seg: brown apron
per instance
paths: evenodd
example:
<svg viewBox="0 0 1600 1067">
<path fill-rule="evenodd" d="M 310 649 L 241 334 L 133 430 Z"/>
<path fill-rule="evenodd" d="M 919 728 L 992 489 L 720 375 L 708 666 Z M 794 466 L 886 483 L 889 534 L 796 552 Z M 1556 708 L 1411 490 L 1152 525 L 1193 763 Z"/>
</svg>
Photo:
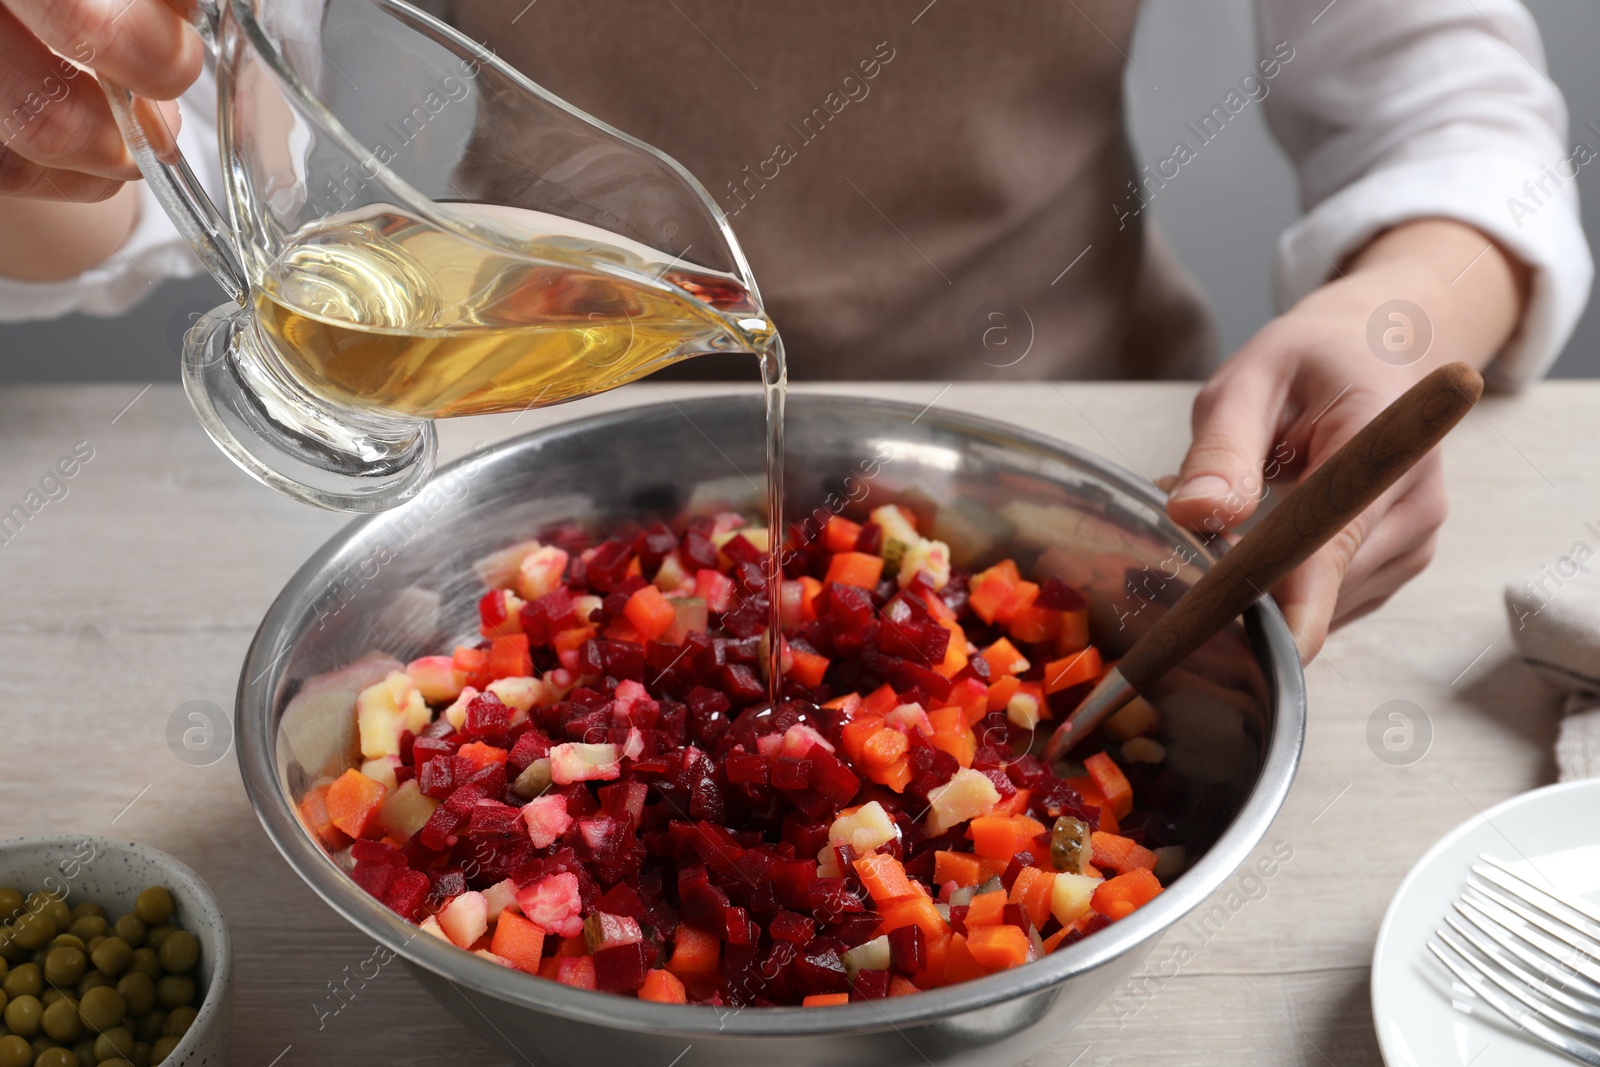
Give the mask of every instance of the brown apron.
<svg viewBox="0 0 1600 1067">
<path fill-rule="evenodd" d="M 1130 214 L 1131 157 L 1124 127 L 1123 74 L 1138 6 L 1129 0 L 1080 0 L 1050 4 L 986 0 L 533 0 L 452 0 L 441 14 L 542 84 L 580 108 L 671 154 L 700 179 L 728 214 L 786 344 L 792 378 L 986 380 L 1197 376 L 1211 363 L 1215 343 L 1200 295 L 1142 216 Z M 689 376 L 722 376 L 714 359 L 680 365 Z"/>
</svg>

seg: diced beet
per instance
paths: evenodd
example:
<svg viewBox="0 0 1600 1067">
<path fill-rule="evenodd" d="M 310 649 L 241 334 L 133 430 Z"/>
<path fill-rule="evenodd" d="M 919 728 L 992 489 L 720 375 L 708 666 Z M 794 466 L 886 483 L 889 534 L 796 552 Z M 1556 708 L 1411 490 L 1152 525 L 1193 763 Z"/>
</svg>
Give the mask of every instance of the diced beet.
<svg viewBox="0 0 1600 1067">
<path fill-rule="evenodd" d="M 625 916 L 637 919 L 644 915 L 646 910 L 644 902 L 636 889 L 625 883 L 618 883 L 610 888 L 600 899 L 597 904 L 600 910 L 610 914 Z"/>
<path fill-rule="evenodd" d="M 838 921 L 828 926 L 827 933 L 843 942 L 846 947 L 853 948 L 874 938 L 882 921 L 881 916 L 875 913 L 862 911 L 844 914 Z"/>
<path fill-rule="evenodd" d="M 434 872 L 430 877 L 430 895 L 433 900 L 442 903 L 469 890 L 466 875 L 462 870 L 453 868 Z"/>
<path fill-rule="evenodd" d="M 779 755 L 771 764 L 771 783 L 776 789 L 795 790 L 804 789 L 810 786 L 813 764 L 810 759 L 789 757 Z"/>
<path fill-rule="evenodd" d="M 773 940 L 792 942 L 798 945 L 805 945 L 814 935 L 817 926 L 813 920 L 794 911 L 781 908 L 768 923 L 768 930 Z"/>
<path fill-rule="evenodd" d="M 355 841 L 352 845 L 350 851 L 351 858 L 358 864 L 383 864 L 395 866 L 406 866 L 406 858 L 401 850 L 386 842 L 362 839 Z"/>
<path fill-rule="evenodd" d="M 1087 607 L 1087 602 L 1081 594 L 1056 576 L 1050 576 L 1040 585 L 1040 589 L 1034 601 L 1034 606 L 1042 609 L 1058 611 L 1076 611 Z"/>
<path fill-rule="evenodd" d="M 1018 791 L 1007 775 L 1004 769 L 997 767 L 982 768 L 982 773 L 992 782 L 1002 798 L 1014 795 Z"/>
<path fill-rule="evenodd" d="M 638 989 L 643 983 L 649 966 L 647 947 L 643 942 L 633 942 L 599 950 L 593 954 L 596 984 L 598 990 L 610 992 L 631 992 Z"/>
<path fill-rule="evenodd" d="M 766 694 L 766 686 L 751 668 L 742 664 L 730 664 L 723 667 L 719 673 L 719 681 L 730 698 L 741 703 L 749 703 L 763 698 Z"/>
<path fill-rule="evenodd" d="M 1003 910 L 1003 922 L 1008 925 L 1016 926 L 1024 930 L 1030 929 L 1031 924 L 1027 914 L 1021 904 L 1007 903 Z"/>
<path fill-rule="evenodd" d="M 796 987 L 805 994 L 844 992 L 847 984 L 846 971 L 837 949 L 828 947 L 803 953 L 792 964 L 791 969 Z"/>
<path fill-rule="evenodd" d="M 427 899 L 431 883 L 425 874 L 405 868 L 392 868 L 392 874 L 385 892 L 384 903 L 404 918 L 416 920 Z"/>
<path fill-rule="evenodd" d="M 866 1000 L 882 999 L 888 997 L 891 975 L 889 970 L 860 970 L 856 974 L 851 986 L 852 993 Z"/>
<path fill-rule="evenodd" d="M 634 554 L 632 545 L 624 541 L 612 539 L 603 542 L 595 548 L 586 561 L 585 578 L 589 587 L 602 595 L 615 591 L 622 585 L 630 561 Z"/>
<path fill-rule="evenodd" d="M 877 523 L 870 521 L 862 525 L 855 544 L 854 551 L 860 552 L 871 555 L 881 554 L 883 530 Z"/>
<path fill-rule="evenodd" d="M 512 709 L 500 701 L 493 693 L 485 692 L 476 697 L 467 705 L 465 725 L 462 732 L 466 735 L 490 744 L 496 744 L 504 740 L 511 715 Z"/>
<path fill-rule="evenodd" d="M 507 621 L 506 603 L 503 590 L 491 590 L 480 598 L 478 605 L 481 623 L 488 632 L 499 632 Z"/>
<path fill-rule="evenodd" d="M 808 752 L 808 758 L 812 764 L 810 786 L 835 805 L 841 807 L 849 803 L 860 787 L 860 780 L 849 767 L 834 755 L 819 746 Z"/>
<path fill-rule="evenodd" d="M 1005 871 L 1002 876 L 1002 883 L 1008 889 L 1013 884 L 1023 868 L 1032 866 L 1035 858 L 1032 852 L 1024 850 L 1012 856 Z"/>
<path fill-rule="evenodd" d="M 722 616 L 722 624 L 737 637 L 744 639 L 757 637 L 766 630 L 768 623 L 768 601 L 765 595 L 748 595 L 731 610 Z"/>
<path fill-rule="evenodd" d="M 1073 944 L 1087 936 L 1100 930 L 1111 924 L 1112 920 L 1098 913 L 1093 913 L 1081 927 L 1069 931 L 1063 938 L 1058 947 L 1063 947 Z"/>
<path fill-rule="evenodd" d="M 600 668 L 606 675 L 621 680 L 644 681 L 644 655 L 642 647 L 634 643 L 604 639 L 597 639 L 591 643 L 597 646 L 600 656 Z"/>
<path fill-rule="evenodd" d="M 952 905 L 949 910 L 949 923 L 953 932 L 964 935 L 968 932 L 965 922 L 969 909 L 967 905 Z"/>
<path fill-rule="evenodd" d="M 386 863 L 358 862 L 351 871 L 351 878 L 372 896 L 382 901 L 392 876 L 399 869 Z"/>
<path fill-rule="evenodd" d="M 767 784 L 769 779 L 767 758 L 757 753 L 734 751 L 724 757 L 724 771 L 729 782 L 733 784 Z M 809 780 L 809 767 L 806 774 Z"/>
<path fill-rule="evenodd" d="M 447 805 L 442 805 L 434 811 L 418 834 L 421 843 L 430 849 L 445 850 L 454 845 L 456 832 L 467 821 L 465 816 L 454 811 Z"/>
<path fill-rule="evenodd" d="M 521 824 L 521 810 L 496 800 L 484 798 L 473 807 L 467 831 L 468 836 L 478 837 L 495 834 L 512 834 L 517 832 Z"/>
<path fill-rule="evenodd" d="M 784 840 L 793 845 L 797 854 L 808 856 L 816 856 L 828 841 L 828 824 L 815 820 L 810 820 L 794 815 L 789 815 L 783 820 L 782 831 Z"/>
<path fill-rule="evenodd" d="M 530 728 L 523 732 L 510 750 L 507 762 L 517 769 L 519 773 L 536 760 L 547 757 L 552 746 L 550 739 L 538 728 Z"/>
<path fill-rule="evenodd" d="M 909 976 L 923 969 L 926 964 L 926 940 L 923 930 L 914 923 L 891 930 L 888 935 L 893 970 L 900 974 Z"/>
</svg>

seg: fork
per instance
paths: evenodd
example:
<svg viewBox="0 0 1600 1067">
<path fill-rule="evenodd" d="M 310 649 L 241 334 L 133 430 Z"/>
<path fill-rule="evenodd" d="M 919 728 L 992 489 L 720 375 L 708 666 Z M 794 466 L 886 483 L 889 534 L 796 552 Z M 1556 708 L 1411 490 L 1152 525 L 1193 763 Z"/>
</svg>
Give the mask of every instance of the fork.
<svg viewBox="0 0 1600 1067">
<path fill-rule="evenodd" d="M 1439 943 L 1429 940 L 1427 947 L 1462 985 L 1521 1029 L 1578 1062 L 1600 1067 L 1600 1022 L 1600 909 L 1581 899 L 1537 886 L 1491 855 L 1479 853 L 1481 863 L 1472 865 L 1465 890 L 1444 920 L 1456 936 L 1437 928 Z"/>
</svg>

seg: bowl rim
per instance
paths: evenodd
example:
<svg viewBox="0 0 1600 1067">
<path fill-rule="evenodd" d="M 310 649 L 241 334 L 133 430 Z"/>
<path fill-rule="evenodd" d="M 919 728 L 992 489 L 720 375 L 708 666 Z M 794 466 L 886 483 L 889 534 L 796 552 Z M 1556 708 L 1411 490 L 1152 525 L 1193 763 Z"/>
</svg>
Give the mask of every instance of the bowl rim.
<svg viewBox="0 0 1600 1067">
<path fill-rule="evenodd" d="M 175 1062 L 195 1050 L 201 1036 L 217 1025 L 227 1026 L 223 1004 L 232 980 L 232 951 L 231 936 L 224 913 L 209 885 L 190 867 L 164 851 L 133 841 L 90 832 L 0 838 L 0 865 L 8 857 L 30 849 L 69 848 L 83 842 L 92 842 L 98 856 L 102 851 L 129 854 L 146 860 L 169 873 L 182 886 L 170 886 L 185 895 L 184 904 L 190 904 L 205 915 L 214 931 L 212 970 L 194 1021 L 167 1058 Z"/>
<path fill-rule="evenodd" d="M 270 699 L 288 643 L 279 641 L 304 595 L 328 564 L 384 517 L 384 513 L 356 518 L 309 556 L 270 606 L 251 643 L 240 676 L 236 709 L 237 759 L 249 799 L 269 837 L 291 867 L 335 912 L 413 965 L 500 1001 L 611 1029 L 690 1036 L 791 1037 L 898 1029 L 1039 993 L 1100 966 L 1159 936 L 1223 886 L 1260 842 L 1282 806 L 1298 766 L 1306 730 L 1306 693 L 1302 666 L 1288 625 L 1270 596 L 1257 602 L 1244 615 L 1247 630 L 1265 647 L 1264 672 L 1276 709 L 1263 749 L 1260 772 L 1237 815 L 1205 855 L 1150 904 L 1079 943 L 1024 966 L 910 996 L 819 1008 L 780 1006 L 748 1010 L 660 1004 L 628 999 L 626 1012 L 619 1010 L 619 996 L 537 980 L 427 936 L 356 885 L 306 833 L 273 768 Z M 876 398 L 797 391 L 788 403 L 845 405 L 864 415 L 863 424 L 924 420 L 952 432 L 1025 447 L 1082 468 L 1155 508 L 1167 530 L 1212 565 L 1217 557 L 1197 537 L 1165 518 L 1165 495 L 1143 477 L 1075 445 L 981 416 Z M 505 440 L 454 461 L 434 474 L 438 479 L 570 436 L 619 429 L 636 419 L 667 414 L 715 416 L 703 409 L 749 402 L 747 395 L 722 393 L 615 409 L 562 422 Z"/>
</svg>

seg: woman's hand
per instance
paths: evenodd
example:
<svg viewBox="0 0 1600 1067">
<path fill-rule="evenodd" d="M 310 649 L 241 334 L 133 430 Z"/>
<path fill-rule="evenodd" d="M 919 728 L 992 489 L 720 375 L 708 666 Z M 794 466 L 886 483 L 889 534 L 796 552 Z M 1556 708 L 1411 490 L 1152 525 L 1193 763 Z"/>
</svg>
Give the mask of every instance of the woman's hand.
<svg viewBox="0 0 1600 1067">
<path fill-rule="evenodd" d="M 1427 219 L 1405 224 L 1381 235 L 1352 260 L 1341 277 L 1310 294 L 1287 313 L 1267 324 L 1213 375 L 1196 399 L 1193 411 L 1194 438 L 1168 502 L 1171 517 L 1202 532 L 1223 533 L 1248 519 L 1266 492 L 1264 480 L 1285 471 L 1302 476 L 1348 440 L 1385 406 L 1436 365 L 1459 359 L 1481 368 L 1501 349 L 1521 318 L 1527 271 L 1476 230 L 1452 221 Z M 1374 610 L 1430 562 L 1447 505 L 1440 454 L 1435 450 L 1360 516 L 1273 590 L 1307 663 L 1319 651 L 1330 630 Z M 1377 317 L 1379 344 L 1369 344 L 1369 323 Z M 1385 308 L 1395 300 L 1410 301 L 1412 308 Z"/>
<path fill-rule="evenodd" d="M 0 196 L 82 202 L 103 201 L 140 174 L 121 137 L 96 77 L 96 72 L 149 100 L 170 102 L 162 106 L 170 128 L 176 129 L 177 113 L 174 101 L 201 73 L 204 44 L 178 8 L 182 0 L 4 0 L 0 5 Z"/>
</svg>

